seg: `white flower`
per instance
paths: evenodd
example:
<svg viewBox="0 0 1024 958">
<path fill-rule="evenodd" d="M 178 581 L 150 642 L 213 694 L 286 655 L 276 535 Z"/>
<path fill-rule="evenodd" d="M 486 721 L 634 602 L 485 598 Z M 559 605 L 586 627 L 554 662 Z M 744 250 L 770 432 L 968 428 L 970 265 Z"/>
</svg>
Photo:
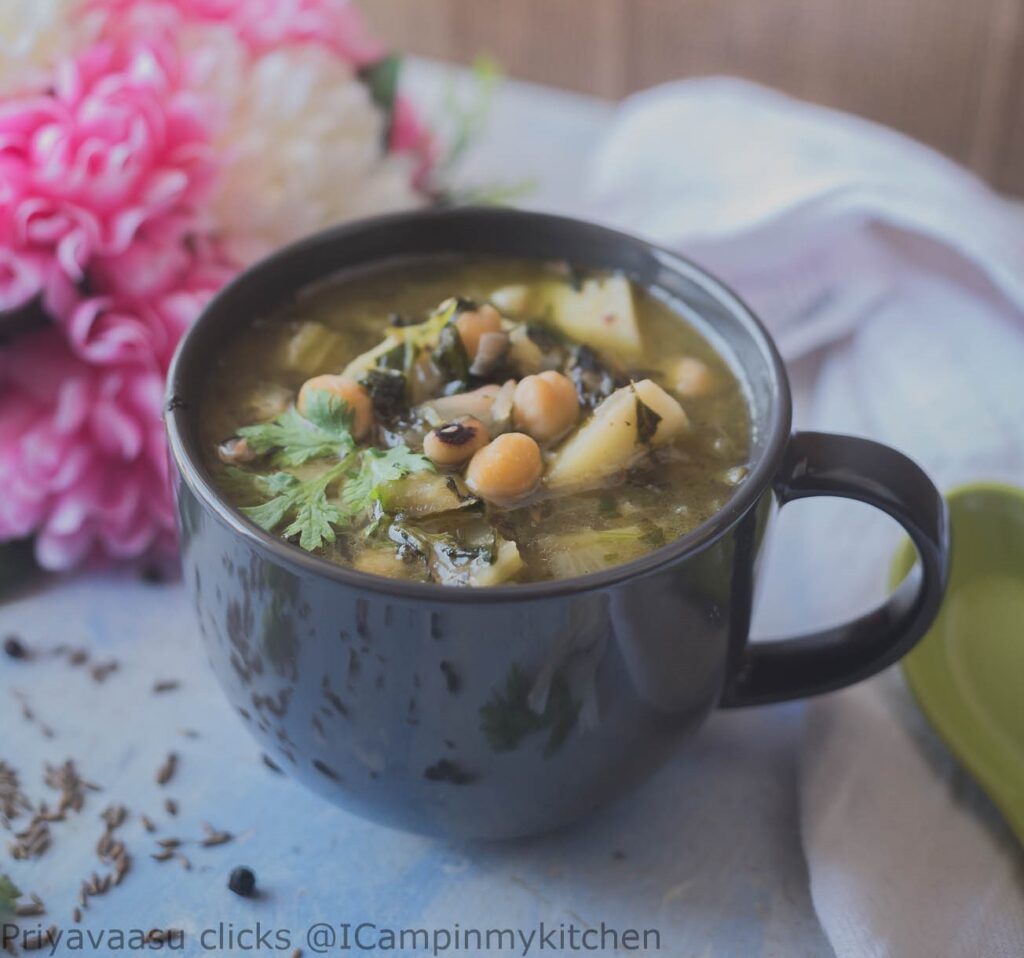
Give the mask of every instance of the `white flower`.
<svg viewBox="0 0 1024 958">
<path fill-rule="evenodd" d="M 0 0 L 0 95 L 30 89 L 48 81 L 51 67 L 57 59 L 70 53 L 95 34 L 96 19 L 75 15 L 80 0 Z"/>
<path fill-rule="evenodd" d="M 190 56 L 201 86 L 224 107 L 219 144 L 226 159 L 220 192 L 213 201 L 215 214 L 234 253 L 248 260 L 297 237 L 348 219 L 420 205 L 423 201 L 411 185 L 412 161 L 408 157 L 389 155 L 384 150 L 384 118 L 352 68 L 327 51 L 311 45 L 284 47 L 254 58 L 224 32 L 204 28 L 194 40 L 189 38 Z"/>
</svg>

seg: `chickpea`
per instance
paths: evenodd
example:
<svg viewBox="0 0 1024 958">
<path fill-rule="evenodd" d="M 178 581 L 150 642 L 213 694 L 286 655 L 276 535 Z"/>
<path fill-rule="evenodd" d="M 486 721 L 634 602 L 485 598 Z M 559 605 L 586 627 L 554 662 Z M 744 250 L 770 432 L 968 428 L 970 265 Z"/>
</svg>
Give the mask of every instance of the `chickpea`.
<svg viewBox="0 0 1024 958">
<path fill-rule="evenodd" d="M 501 317 L 497 310 L 490 304 L 486 304 L 476 309 L 463 312 L 454 321 L 467 354 L 471 361 L 475 358 L 478 351 L 481 337 L 485 333 L 501 331 Z"/>
<path fill-rule="evenodd" d="M 316 376 L 306 381 L 300 389 L 297 403 L 298 411 L 304 414 L 308 398 L 311 392 L 322 390 L 335 394 L 348 405 L 352 415 L 352 435 L 358 441 L 366 436 L 373 424 L 374 418 L 372 403 L 366 390 L 352 378 L 338 375 L 325 374 Z"/>
<path fill-rule="evenodd" d="M 424 453 L 436 466 L 457 466 L 468 460 L 480 449 L 488 443 L 490 438 L 487 429 L 477 418 L 465 417 L 457 421 L 450 422 L 431 430 L 424 438 L 423 447 Z"/>
<path fill-rule="evenodd" d="M 561 437 L 575 425 L 579 414 L 579 405 L 574 384 L 568 377 L 556 371 L 550 370 L 525 377 L 516 385 L 513 402 L 513 420 L 516 427 L 532 436 L 539 442 L 547 443 Z"/>
<path fill-rule="evenodd" d="M 674 364 L 669 375 L 669 385 L 678 394 L 686 398 L 701 398 L 712 394 L 718 387 L 717 377 L 707 364 L 700 360 L 693 357 L 684 357 Z"/>
<path fill-rule="evenodd" d="M 512 432 L 503 434 L 476 452 L 470 461 L 466 474 L 466 482 L 471 491 L 485 499 L 497 501 L 508 501 L 520 498 L 528 493 L 536 486 L 542 472 L 542 461 L 539 447 L 534 439 L 523 433 Z"/>
</svg>

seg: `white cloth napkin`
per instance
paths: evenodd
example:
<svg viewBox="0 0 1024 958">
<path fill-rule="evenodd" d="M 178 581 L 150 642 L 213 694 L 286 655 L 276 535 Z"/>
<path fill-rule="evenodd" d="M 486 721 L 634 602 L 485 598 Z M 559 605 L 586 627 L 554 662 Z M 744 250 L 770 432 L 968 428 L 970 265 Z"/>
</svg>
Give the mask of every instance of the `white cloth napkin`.
<svg viewBox="0 0 1024 958">
<path fill-rule="evenodd" d="M 627 100 L 593 162 L 589 182 L 592 209 L 600 219 L 687 253 L 738 289 L 773 331 L 794 376 L 798 425 L 868 436 L 901 448 L 923 464 L 943 488 L 981 477 L 1024 482 L 1024 212 L 946 159 L 892 131 L 735 80 L 709 79 L 666 85 Z M 813 902 L 839 958 L 1021 958 L 1024 954 L 1024 857 L 996 811 L 927 726 L 894 670 L 852 689 L 817 699 L 808 707 L 801 759 L 801 822 Z M 857 504 L 819 500 L 787 507 L 769 549 L 767 582 L 758 616 L 758 633 L 789 634 L 866 609 L 884 594 L 888 561 L 900 536 L 893 523 Z"/>
</svg>

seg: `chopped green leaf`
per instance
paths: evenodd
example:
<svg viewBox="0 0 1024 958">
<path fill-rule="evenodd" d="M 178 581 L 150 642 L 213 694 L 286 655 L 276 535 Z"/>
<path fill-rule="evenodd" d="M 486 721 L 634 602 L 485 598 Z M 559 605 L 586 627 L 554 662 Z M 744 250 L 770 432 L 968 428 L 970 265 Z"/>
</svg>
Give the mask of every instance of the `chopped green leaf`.
<svg viewBox="0 0 1024 958">
<path fill-rule="evenodd" d="M 414 472 L 425 471 L 434 471 L 434 466 L 425 456 L 413 452 L 402 444 L 385 451 L 373 448 L 365 450 L 361 455 L 359 469 L 345 484 L 341 495 L 342 503 L 350 515 L 358 516 L 371 510 L 374 503 L 380 499 L 382 486 Z"/>
<path fill-rule="evenodd" d="M 323 488 L 317 490 L 298 507 L 293 521 L 283 532 L 287 538 L 298 534 L 300 547 L 309 551 L 315 550 L 324 542 L 334 542 L 336 537 L 332 523 L 340 523 L 343 517 L 337 508 L 328 502 Z"/>
<path fill-rule="evenodd" d="M 369 394 L 376 418 L 383 422 L 392 422 L 404 413 L 409 405 L 406 396 L 406 378 L 402 372 L 386 368 L 370 368 L 359 381 Z"/>
<path fill-rule="evenodd" d="M 286 537 L 299 536 L 299 545 L 310 552 L 320 547 L 324 541 L 334 542 L 335 534 L 332 523 L 339 523 L 344 519 L 338 509 L 326 500 L 326 489 L 350 467 L 350 457 L 343 460 L 320 475 L 302 482 L 288 473 L 275 473 L 256 480 L 272 498 L 259 505 L 241 508 L 242 512 L 267 532 L 273 532 L 290 514 L 294 519 L 282 534 Z"/>
<path fill-rule="evenodd" d="M 340 397 L 326 390 L 314 390 L 309 393 L 304 416 L 292 407 L 274 420 L 241 428 L 237 434 L 246 439 L 251 449 L 260 455 L 272 452 L 275 464 L 296 466 L 317 458 L 348 455 L 354 445 L 350 429 L 351 413 L 347 405 Z"/>
<path fill-rule="evenodd" d="M 638 442 L 647 444 L 655 435 L 662 416 L 649 407 L 637 395 L 636 400 L 637 434 Z"/>
<path fill-rule="evenodd" d="M 464 383 L 468 380 L 470 361 L 458 330 L 454 323 L 449 323 L 441 329 L 437 344 L 432 353 L 432 358 L 447 383 L 456 382 Z"/>
<path fill-rule="evenodd" d="M 293 501 L 291 495 L 280 495 L 258 506 L 241 507 L 241 511 L 264 530 L 271 532 L 282 522 L 293 506 Z"/>
</svg>

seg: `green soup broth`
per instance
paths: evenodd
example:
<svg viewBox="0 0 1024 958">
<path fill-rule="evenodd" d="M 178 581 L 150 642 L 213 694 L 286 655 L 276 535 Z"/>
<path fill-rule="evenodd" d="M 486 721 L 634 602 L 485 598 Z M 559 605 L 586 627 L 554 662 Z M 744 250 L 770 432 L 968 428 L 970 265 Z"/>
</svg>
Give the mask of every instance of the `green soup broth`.
<svg viewBox="0 0 1024 958">
<path fill-rule="evenodd" d="M 337 564 L 402 579 L 466 586 L 532 582 L 583 575 L 629 561 L 691 531 L 721 509 L 746 478 L 751 430 L 748 397 L 734 371 L 682 307 L 611 274 L 582 273 L 560 264 L 520 260 L 438 258 L 389 264 L 370 271 L 340 275 L 305 291 L 283 310 L 253 320 L 217 357 L 202 400 L 201 435 L 208 468 L 223 495 L 265 528 Z M 530 374 L 511 343 L 519 341 L 532 362 L 536 355 L 583 390 L 577 425 L 566 437 L 540 443 L 542 477 L 518 498 L 475 495 L 467 466 L 433 466 L 423 457 L 425 435 L 448 417 L 432 413 L 441 392 L 461 396 Z M 374 392 L 374 425 L 358 443 L 344 440 L 344 415 L 353 412 L 343 401 L 321 410 L 327 439 L 313 454 L 273 444 L 286 435 L 306 449 L 305 419 L 294 407 L 299 390 L 310 377 L 340 373 L 356 358 L 379 346 L 391 328 L 410 341 L 373 359 L 368 368 L 392 386 L 390 402 Z M 547 483 L 561 452 L 615 399 L 639 419 L 625 425 L 638 431 L 621 469 L 614 456 L 597 471 L 553 489 Z M 471 376 L 462 364 L 472 359 L 458 343 L 447 354 L 437 340 L 458 341 L 458 317 L 493 300 L 502 316 L 502 331 L 491 344 L 506 349 L 494 369 Z M 658 437 L 668 421 L 639 397 L 664 392 L 686 412 L 687 429 L 667 442 Z M 623 349 L 609 331 L 628 309 L 622 306 L 624 289 L 631 304 L 630 348 Z M 501 399 L 490 433 L 517 432 L 517 406 L 505 418 Z M 352 378 L 369 384 L 365 370 Z"/>
</svg>

